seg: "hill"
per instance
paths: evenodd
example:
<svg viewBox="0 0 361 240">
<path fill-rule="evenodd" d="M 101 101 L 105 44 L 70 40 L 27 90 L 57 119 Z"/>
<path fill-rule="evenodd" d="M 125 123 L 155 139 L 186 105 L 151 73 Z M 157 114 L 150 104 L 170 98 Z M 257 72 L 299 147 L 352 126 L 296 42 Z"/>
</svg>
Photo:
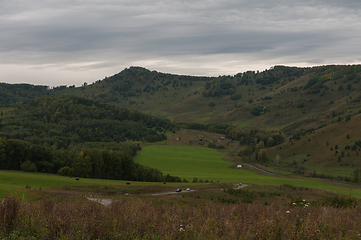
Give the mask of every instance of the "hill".
<svg viewBox="0 0 361 240">
<path fill-rule="evenodd" d="M 90 84 L 84 83 L 83 87 L 68 86 L 61 86 L 47 90 L 47 86 L 35 86 L 24 84 L 0 84 L 1 97 L 1 106 L 10 107 L 12 103 L 28 101 L 33 98 L 46 95 L 55 95 L 66 93 L 99 101 L 120 107 L 130 108 L 141 112 L 174 120 L 178 122 L 195 123 L 224 123 L 234 125 L 238 127 L 252 129 L 258 128 L 265 129 L 277 129 L 287 136 L 293 135 L 295 131 L 307 129 L 332 122 L 340 116 L 344 116 L 349 110 L 357 111 L 360 107 L 361 94 L 361 65 L 332 65 L 307 68 L 276 66 L 262 72 L 249 71 L 232 76 L 202 77 L 168 74 L 152 71 L 139 67 L 130 67 L 113 76 L 98 80 Z"/>
<path fill-rule="evenodd" d="M 277 66 L 262 72 L 251 72 L 240 73 L 233 76 L 205 77 L 196 77 L 165 74 L 137 67 L 131 67 L 113 76 L 79 88 L 63 88 L 52 92 L 58 91 L 103 101 L 112 105 L 130 108 L 150 114 L 173 119 L 178 122 L 215 123 L 226 123 L 247 128 L 279 129 L 286 135 L 292 135 L 297 130 L 306 129 L 330 122 L 345 114 L 350 109 L 356 110 L 360 108 L 361 76 L 361 66 L 356 64 L 351 66 L 322 66 L 310 68 L 302 68 Z"/>
</svg>

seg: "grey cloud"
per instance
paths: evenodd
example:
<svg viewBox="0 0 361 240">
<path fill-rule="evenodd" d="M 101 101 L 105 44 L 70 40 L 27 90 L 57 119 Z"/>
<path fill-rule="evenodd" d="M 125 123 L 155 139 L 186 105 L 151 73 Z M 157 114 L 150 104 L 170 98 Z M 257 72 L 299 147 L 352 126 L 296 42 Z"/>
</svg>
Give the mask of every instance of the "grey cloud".
<svg viewBox="0 0 361 240">
<path fill-rule="evenodd" d="M 307 63 L 312 64 L 332 62 L 343 63 L 347 61 L 359 62 L 361 53 L 358 49 L 361 40 L 361 6 L 359 1 L 313 0 L 298 1 L 292 0 L 259 1 L 233 0 L 216 1 L 212 0 L 191 1 L 187 0 L 149 1 L 142 0 L 124 1 L 107 0 L 69 1 L 22 0 L 16 1 L 4 1 L 0 2 L 0 71 L 2 64 L 27 65 L 31 66 L 50 64 L 60 69 L 84 71 L 92 68 L 105 70 L 128 67 L 132 64 L 152 62 L 149 66 L 156 68 L 157 59 L 161 59 L 158 71 L 168 65 L 167 69 L 176 72 L 180 69 L 185 74 L 203 70 L 205 75 L 212 73 L 207 66 L 224 65 L 214 59 L 234 62 L 239 60 L 239 64 L 234 66 L 232 72 L 243 62 L 244 57 L 251 60 L 253 70 L 267 62 L 270 66 L 280 63 Z M 202 60 L 205 64 L 199 64 L 196 71 L 190 58 Z M 231 68 L 223 68 L 226 75 Z M 215 55 L 223 56 L 218 59 Z"/>
</svg>

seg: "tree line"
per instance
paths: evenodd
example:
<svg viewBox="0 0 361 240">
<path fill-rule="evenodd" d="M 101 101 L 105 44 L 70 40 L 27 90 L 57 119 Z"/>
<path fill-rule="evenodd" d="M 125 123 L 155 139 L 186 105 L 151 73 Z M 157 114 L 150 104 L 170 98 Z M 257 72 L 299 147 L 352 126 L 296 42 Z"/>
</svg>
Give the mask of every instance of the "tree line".
<svg viewBox="0 0 361 240">
<path fill-rule="evenodd" d="M 175 123 L 167 119 L 162 119 L 133 110 L 124 108 L 120 108 L 95 101 L 72 95 L 63 94 L 56 96 L 47 96 L 31 100 L 29 103 L 17 103 L 12 111 L 5 112 L 1 118 L 0 127 L 0 137 L 5 137 L 8 139 L 20 139 L 33 144 L 52 146 L 55 144 L 58 148 L 68 148 L 70 144 L 77 144 L 87 142 L 123 142 L 128 140 L 153 142 L 165 140 L 167 131 L 174 131 L 178 128 Z"/>
<path fill-rule="evenodd" d="M 136 145 L 126 147 L 135 149 L 128 151 L 114 151 L 110 149 L 84 149 L 70 148 L 66 150 L 57 150 L 37 145 L 30 145 L 21 140 L 15 139 L 0 139 L 0 170 L 19 170 L 29 172 L 36 172 L 51 173 L 66 176 L 106 179 L 118 180 L 141 181 L 151 182 L 176 181 L 180 182 L 180 178 L 175 176 L 164 175 L 160 170 L 144 166 L 134 162 L 131 154 L 141 149 Z"/>
</svg>

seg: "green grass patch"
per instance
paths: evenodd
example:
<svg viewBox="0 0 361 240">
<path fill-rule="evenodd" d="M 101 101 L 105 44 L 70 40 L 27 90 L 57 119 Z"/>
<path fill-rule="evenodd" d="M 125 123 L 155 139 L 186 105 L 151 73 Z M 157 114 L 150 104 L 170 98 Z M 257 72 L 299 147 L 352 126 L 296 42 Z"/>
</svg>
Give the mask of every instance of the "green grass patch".
<svg viewBox="0 0 361 240">
<path fill-rule="evenodd" d="M 33 173 L 29 173 L 17 171 L 0 171 L 0 198 L 10 194 L 14 194 L 18 196 L 26 195 L 26 189 L 45 189 L 53 187 L 65 186 L 69 186 L 69 189 L 72 190 L 83 187 L 90 188 L 90 186 L 97 188 L 97 186 L 125 186 L 127 181 L 114 180 L 92 179 L 80 178 L 79 182 L 74 178 L 65 177 L 52 174 Z M 139 182 L 131 182 L 131 186 L 136 185 L 163 185 L 163 183 Z M 167 183 L 167 185 L 176 186 L 181 186 L 187 183 Z"/>
<path fill-rule="evenodd" d="M 144 148 L 139 155 L 133 159 L 140 164 L 159 169 L 165 174 L 171 174 L 187 180 L 192 181 L 194 177 L 204 180 L 237 183 L 241 182 L 251 184 L 278 185 L 287 184 L 302 187 L 315 188 L 350 195 L 361 197 L 361 189 L 351 189 L 347 186 L 342 187 L 334 185 L 327 184 L 323 182 L 310 179 L 282 178 L 263 175 L 258 175 L 244 169 L 238 169 L 230 168 L 232 163 L 223 161 L 221 158 L 224 154 L 212 149 L 196 147 L 170 146 L 156 145 L 152 145 Z"/>
</svg>

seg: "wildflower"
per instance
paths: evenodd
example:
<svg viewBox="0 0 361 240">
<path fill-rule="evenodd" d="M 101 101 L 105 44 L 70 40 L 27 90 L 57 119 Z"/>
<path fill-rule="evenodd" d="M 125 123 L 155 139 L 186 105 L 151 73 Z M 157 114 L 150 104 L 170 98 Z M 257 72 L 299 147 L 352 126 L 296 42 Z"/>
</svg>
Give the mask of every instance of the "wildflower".
<svg viewBox="0 0 361 240">
<path fill-rule="evenodd" d="M 182 227 L 178 230 L 181 231 L 185 231 Z"/>
<path fill-rule="evenodd" d="M 303 199 L 302 202 L 305 202 L 305 199 Z"/>
<path fill-rule="evenodd" d="M 294 206 L 296 206 L 296 203 L 293 203 Z"/>
</svg>

